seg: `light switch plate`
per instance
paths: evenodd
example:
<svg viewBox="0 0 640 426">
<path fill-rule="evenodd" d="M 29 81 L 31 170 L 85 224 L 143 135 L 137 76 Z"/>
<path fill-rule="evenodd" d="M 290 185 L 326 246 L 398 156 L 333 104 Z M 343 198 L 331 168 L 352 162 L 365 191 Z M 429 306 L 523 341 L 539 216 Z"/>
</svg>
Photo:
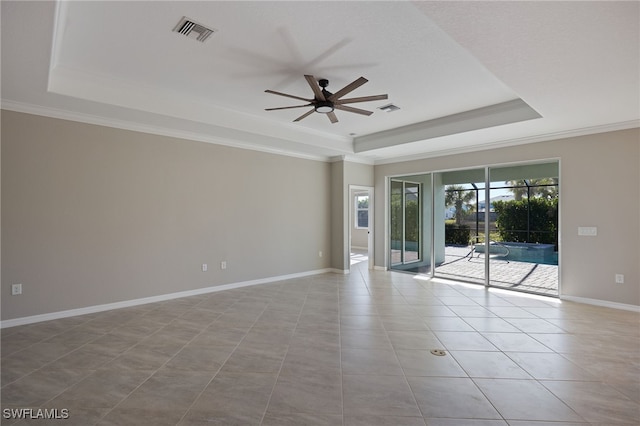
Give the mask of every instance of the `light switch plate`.
<svg viewBox="0 0 640 426">
<path fill-rule="evenodd" d="M 578 235 L 581 236 L 597 236 L 597 227 L 578 227 Z"/>
</svg>

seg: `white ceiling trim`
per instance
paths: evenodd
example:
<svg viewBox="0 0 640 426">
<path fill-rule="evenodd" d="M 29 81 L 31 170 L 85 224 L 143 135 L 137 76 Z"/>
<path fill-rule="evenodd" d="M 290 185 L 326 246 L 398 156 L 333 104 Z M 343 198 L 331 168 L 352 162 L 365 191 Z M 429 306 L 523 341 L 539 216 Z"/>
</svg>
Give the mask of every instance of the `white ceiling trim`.
<svg viewBox="0 0 640 426">
<path fill-rule="evenodd" d="M 540 118 L 540 114 L 519 98 L 509 101 L 430 120 L 355 138 L 354 143 L 354 151 L 358 153 L 414 142 L 476 130 Z"/>
<path fill-rule="evenodd" d="M 375 165 L 388 164 L 431 158 L 441 157 L 449 155 L 460 154 L 482 151 L 491 149 L 504 148 L 533 143 L 546 142 L 561 139 L 630 129 L 640 128 L 640 120 L 631 120 L 623 122 L 589 127 L 567 131 L 556 132 L 528 137 L 507 139 L 470 146 L 429 152 L 427 153 L 375 160 Z"/>
<path fill-rule="evenodd" d="M 218 137 L 203 133 L 186 131 L 143 124 L 138 122 L 127 121 L 94 115 L 29 104 L 2 99 L 1 104 L 1 109 L 17 112 L 102 126 L 181 139 L 214 144 L 237 148 L 317 161 L 329 162 L 333 156 L 308 154 L 300 151 L 274 148 L 258 143 L 240 142 L 240 140 Z"/>
<path fill-rule="evenodd" d="M 261 144 L 244 143 L 237 140 L 217 137 L 202 133 L 182 131 L 171 128 L 166 128 L 87 114 L 2 99 L 1 104 L 1 109 L 18 112 L 115 128 L 151 134 L 220 145 L 310 160 L 327 162 L 346 161 L 371 165 L 391 164 L 395 163 L 460 154 L 554 140 L 629 129 L 640 128 L 640 120 L 631 120 L 623 122 L 582 128 L 568 131 L 556 132 L 528 137 L 508 139 L 485 143 L 478 145 L 441 150 L 419 154 L 374 160 L 361 155 L 353 154 L 347 154 L 335 156 L 309 154 L 290 150 L 271 148 Z"/>
<path fill-rule="evenodd" d="M 178 92 L 171 92 L 167 89 L 161 90 L 157 88 L 134 85 L 103 76 L 93 75 L 66 67 L 59 66 L 50 71 L 48 91 L 54 93 L 109 105 L 113 105 L 216 126 L 223 126 L 230 129 L 251 133 L 248 129 L 254 129 L 261 135 L 282 139 L 298 143 L 305 141 L 302 145 L 315 145 L 344 152 L 353 152 L 352 137 L 332 135 L 290 124 L 278 124 L 250 114 L 227 110 L 202 99 L 196 99 Z"/>
</svg>

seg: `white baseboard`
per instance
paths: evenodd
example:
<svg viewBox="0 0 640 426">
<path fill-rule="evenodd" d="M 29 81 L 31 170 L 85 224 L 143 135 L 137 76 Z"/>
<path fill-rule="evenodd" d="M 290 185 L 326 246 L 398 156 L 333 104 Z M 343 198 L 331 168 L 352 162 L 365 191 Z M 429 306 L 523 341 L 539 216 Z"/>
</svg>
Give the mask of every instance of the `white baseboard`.
<svg viewBox="0 0 640 426">
<path fill-rule="evenodd" d="M 234 283 L 172 293 L 142 298 L 92 306 L 24 317 L 0 321 L 0 328 L 7 328 L 21 325 L 25 325 L 45 321 L 94 313 L 152 303 L 174 299 L 239 288 L 256 285 L 271 283 L 279 281 L 316 275 L 332 272 L 341 274 L 344 271 L 331 268 L 322 269 L 303 272 Z"/>
<path fill-rule="evenodd" d="M 387 268 L 383 266 L 374 265 L 374 270 L 383 271 L 387 271 Z"/>
<path fill-rule="evenodd" d="M 572 296 L 561 295 L 560 299 L 574 302 L 587 304 L 605 307 L 636 312 L 640 312 L 640 306 L 636 305 L 626 304 L 608 301 L 596 299 L 587 298 Z"/>
</svg>

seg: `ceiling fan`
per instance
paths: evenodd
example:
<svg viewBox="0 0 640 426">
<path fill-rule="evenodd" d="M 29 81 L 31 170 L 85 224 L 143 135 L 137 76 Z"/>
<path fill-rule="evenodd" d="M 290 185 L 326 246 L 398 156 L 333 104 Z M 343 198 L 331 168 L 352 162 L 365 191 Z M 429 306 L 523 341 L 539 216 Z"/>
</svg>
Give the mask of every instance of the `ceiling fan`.
<svg viewBox="0 0 640 426">
<path fill-rule="evenodd" d="M 326 88 L 330 82 L 326 79 L 321 79 L 317 80 L 313 75 L 305 75 L 304 77 L 314 93 L 314 99 L 309 99 L 270 90 L 264 92 L 309 102 L 307 104 L 294 106 L 271 108 L 265 109 L 268 111 L 297 108 L 311 106 L 313 108 L 294 120 L 294 122 L 300 121 L 315 112 L 327 115 L 332 124 L 338 122 L 334 110 L 340 110 L 370 116 L 373 112 L 345 105 L 349 103 L 367 102 L 378 100 L 383 100 L 388 98 L 388 94 L 352 98 L 340 99 L 345 95 L 349 93 L 367 82 L 367 78 L 361 77 L 334 93 L 329 92 Z"/>
</svg>

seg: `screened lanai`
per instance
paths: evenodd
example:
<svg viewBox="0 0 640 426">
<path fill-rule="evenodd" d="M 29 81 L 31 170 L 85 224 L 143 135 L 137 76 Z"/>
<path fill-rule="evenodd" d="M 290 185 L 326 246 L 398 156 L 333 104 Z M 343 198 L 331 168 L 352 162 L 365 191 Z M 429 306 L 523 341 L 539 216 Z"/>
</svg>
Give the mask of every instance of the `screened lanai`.
<svg viewBox="0 0 640 426">
<path fill-rule="evenodd" d="M 559 168 L 557 161 L 541 163 L 470 169 L 414 175 L 391 179 L 391 257 L 391 269 L 533 293 L 557 296 L 559 291 L 558 270 L 559 259 L 558 230 Z"/>
</svg>

